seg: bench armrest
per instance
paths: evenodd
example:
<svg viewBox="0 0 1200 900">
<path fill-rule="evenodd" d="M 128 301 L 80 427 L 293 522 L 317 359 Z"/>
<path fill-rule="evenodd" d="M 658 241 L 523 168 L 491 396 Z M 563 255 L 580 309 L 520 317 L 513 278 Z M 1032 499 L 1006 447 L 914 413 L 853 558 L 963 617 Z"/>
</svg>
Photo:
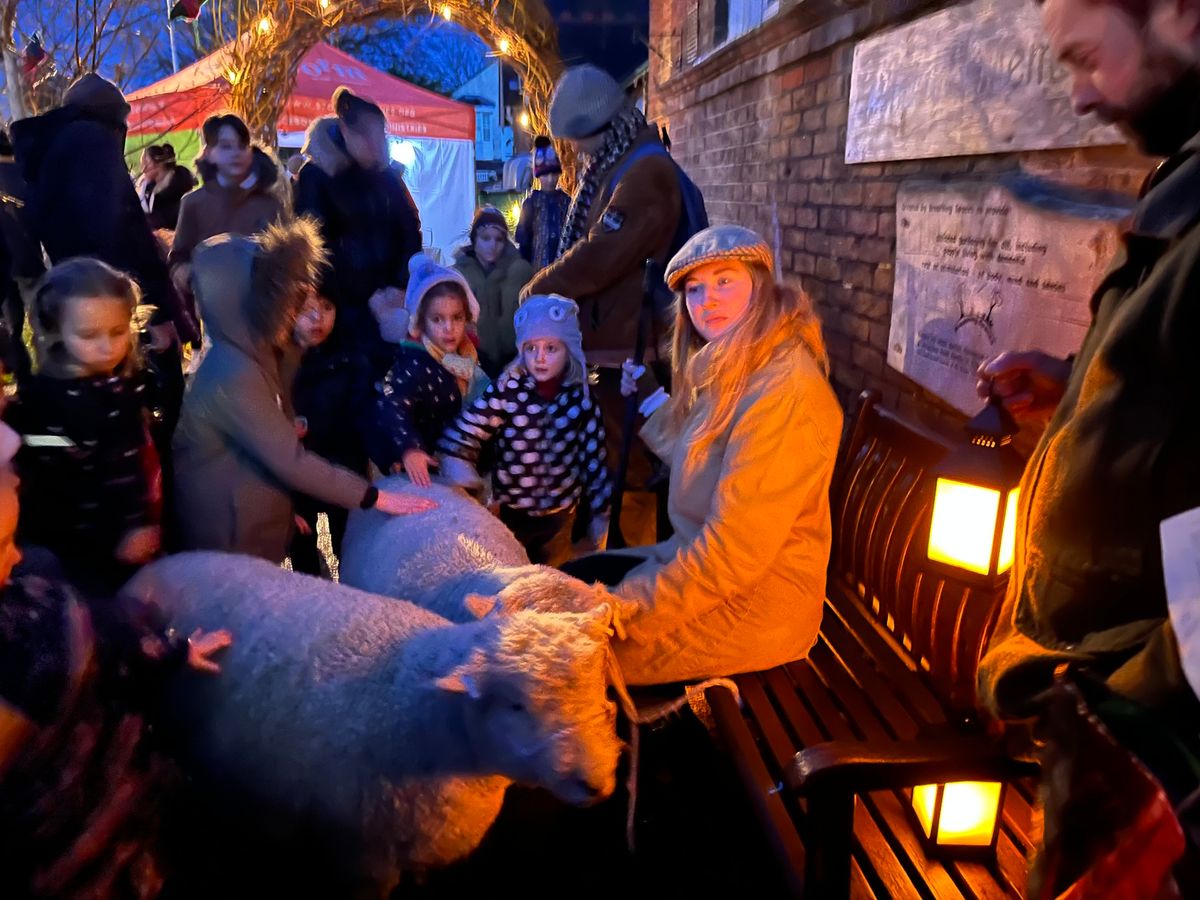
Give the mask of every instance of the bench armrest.
<svg viewBox="0 0 1200 900">
<path fill-rule="evenodd" d="M 797 753 L 787 773 L 786 780 L 788 788 L 803 794 L 818 792 L 856 794 L 879 790 L 896 789 L 937 782 L 977 780 L 1009 780 L 1034 774 L 1038 771 L 1037 762 L 1030 757 L 1015 756 L 1003 743 L 981 735 L 950 735 L 886 743 L 875 741 L 833 741 L 812 746 Z"/>
</svg>

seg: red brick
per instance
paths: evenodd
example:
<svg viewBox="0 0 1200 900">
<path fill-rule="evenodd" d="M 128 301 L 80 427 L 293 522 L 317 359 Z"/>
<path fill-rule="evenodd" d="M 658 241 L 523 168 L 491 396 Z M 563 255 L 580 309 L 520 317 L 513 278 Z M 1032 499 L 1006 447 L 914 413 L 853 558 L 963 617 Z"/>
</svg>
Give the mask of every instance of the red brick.
<svg viewBox="0 0 1200 900">
<path fill-rule="evenodd" d="M 832 204 L 834 187 L 832 183 L 824 182 L 818 182 L 809 184 L 809 198 L 811 202 L 819 204 Z"/>
<path fill-rule="evenodd" d="M 802 275 L 807 275 L 815 273 L 816 261 L 816 257 L 809 253 L 797 252 L 793 254 L 792 270 L 796 273 Z"/>
<path fill-rule="evenodd" d="M 884 354 L 877 348 L 861 344 L 854 344 L 852 348 L 851 359 L 855 366 L 869 375 L 881 376 L 885 366 Z"/>
<path fill-rule="evenodd" d="M 810 108 L 804 112 L 802 116 L 802 127 L 807 130 L 814 131 L 819 131 L 825 126 L 825 108 Z"/>
<path fill-rule="evenodd" d="M 847 213 L 845 210 L 836 208 L 822 208 L 820 212 L 820 228 L 828 232 L 843 232 L 846 228 Z"/>
<path fill-rule="evenodd" d="M 878 213 L 855 210 L 848 213 L 846 219 L 846 229 L 853 233 L 865 236 L 872 236 L 878 233 L 878 226 L 880 217 Z"/>
<path fill-rule="evenodd" d="M 816 261 L 815 273 L 818 277 L 833 280 L 841 279 L 841 269 L 838 263 L 833 259 L 827 256 L 819 256 Z"/>
<path fill-rule="evenodd" d="M 893 242 L 886 238 L 861 238 L 858 243 L 857 258 L 864 261 L 878 264 L 891 262 L 894 254 Z"/>
<path fill-rule="evenodd" d="M 798 228 L 807 229 L 814 229 L 819 227 L 818 209 L 808 206 L 797 208 L 795 212 L 796 218 L 796 224 Z"/>
<path fill-rule="evenodd" d="M 843 280 L 854 287 L 867 290 L 871 289 L 874 275 L 874 266 L 868 263 L 856 261 L 844 261 L 841 265 L 841 271 Z"/>
<path fill-rule="evenodd" d="M 788 142 L 788 155 L 792 157 L 807 157 L 812 154 L 814 140 L 812 135 L 799 135 L 791 138 Z"/>
<path fill-rule="evenodd" d="M 894 182 L 871 182 L 863 185 L 863 203 L 868 206 L 894 206 L 896 199 L 898 185 Z"/>
<path fill-rule="evenodd" d="M 872 286 L 875 291 L 885 292 L 890 295 L 893 291 L 894 285 L 894 266 L 889 264 L 880 264 L 876 269 Z"/>
<path fill-rule="evenodd" d="M 833 188 L 833 203 L 840 206 L 861 206 L 864 202 L 864 190 L 862 185 L 855 182 L 848 182 L 836 183 Z"/>
<path fill-rule="evenodd" d="M 826 132 L 819 133 L 813 138 L 812 145 L 812 151 L 814 155 L 824 156 L 835 151 L 838 146 L 838 136 L 836 132 Z"/>
</svg>

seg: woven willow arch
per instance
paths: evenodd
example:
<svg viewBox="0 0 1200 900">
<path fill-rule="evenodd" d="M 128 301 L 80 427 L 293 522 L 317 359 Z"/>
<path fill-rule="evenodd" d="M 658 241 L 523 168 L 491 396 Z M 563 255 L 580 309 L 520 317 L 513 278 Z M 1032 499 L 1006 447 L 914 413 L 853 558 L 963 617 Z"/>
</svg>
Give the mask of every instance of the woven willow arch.
<svg viewBox="0 0 1200 900">
<path fill-rule="evenodd" d="M 423 14 L 450 19 L 475 33 L 519 72 L 523 81 L 530 129 L 535 133 L 548 133 L 548 101 L 562 68 L 555 24 L 542 0 L 283 0 L 279 2 L 238 1 L 236 14 L 238 39 L 230 44 L 230 66 L 226 76 L 231 86 L 229 107 L 245 120 L 252 133 L 273 146 L 277 122 L 287 98 L 294 88 L 298 67 L 305 53 L 330 33 L 345 26 L 365 25 L 382 18 L 403 18 Z"/>
</svg>

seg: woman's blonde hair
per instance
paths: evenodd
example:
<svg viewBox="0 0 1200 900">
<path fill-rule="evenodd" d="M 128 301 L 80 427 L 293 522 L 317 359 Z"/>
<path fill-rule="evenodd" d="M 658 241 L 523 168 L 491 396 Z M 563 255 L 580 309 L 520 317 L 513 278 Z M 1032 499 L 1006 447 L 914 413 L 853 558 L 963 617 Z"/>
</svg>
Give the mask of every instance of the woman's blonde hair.
<svg viewBox="0 0 1200 900">
<path fill-rule="evenodd" d="M 696 355 L 708 344 L 696 329 L 688 312 L 685 296 L 686 279 L 675 294 L 672 352 L 672 392 L 669 419 L 670 431 L 679 434 L 699 395 L 706 392 L 712 399 L 707 416 L 694 435 L 689 452 L 702 453 L 730 424 L 736 406 L 744 394 L 752 376 L 780 355 L 798 352 L 809 353 L 827 378 L 829 373 L 829 362 L 818 317 L 807 294 L 796 285 L 776 282 L 768 269 L 756 264 L 747 264 L 753 283 L 751 299 L 744 316 L 714 342 L 721 345 L 708 364 L 701 367 Z"/>
</svg>

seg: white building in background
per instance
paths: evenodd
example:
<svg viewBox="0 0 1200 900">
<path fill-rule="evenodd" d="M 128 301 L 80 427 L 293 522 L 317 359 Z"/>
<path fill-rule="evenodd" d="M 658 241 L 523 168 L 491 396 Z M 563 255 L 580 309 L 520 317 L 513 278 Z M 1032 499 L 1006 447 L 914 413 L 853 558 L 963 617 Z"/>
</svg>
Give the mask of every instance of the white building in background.
<svg viewBox="0 0 1200 900">
<path fill-rule="evenodd" d="M 504 98 L 512 96 L 514 89 L 519 93 L 519 84 L 503 85 L 501 80 L 504 76 L 516 83 L 517 77 L 510 71 L 502 70 L 500 61 L 492 58 L 482 71 L 455 90 L 452 98 L 473 105 L 476 111 L 476 135 L 475 148 L 477 185 L 481 190 L 500 183 L 504 164 L 514 153 L 514 137 L 512 125 L 508 123 Z"/>
</svg>

